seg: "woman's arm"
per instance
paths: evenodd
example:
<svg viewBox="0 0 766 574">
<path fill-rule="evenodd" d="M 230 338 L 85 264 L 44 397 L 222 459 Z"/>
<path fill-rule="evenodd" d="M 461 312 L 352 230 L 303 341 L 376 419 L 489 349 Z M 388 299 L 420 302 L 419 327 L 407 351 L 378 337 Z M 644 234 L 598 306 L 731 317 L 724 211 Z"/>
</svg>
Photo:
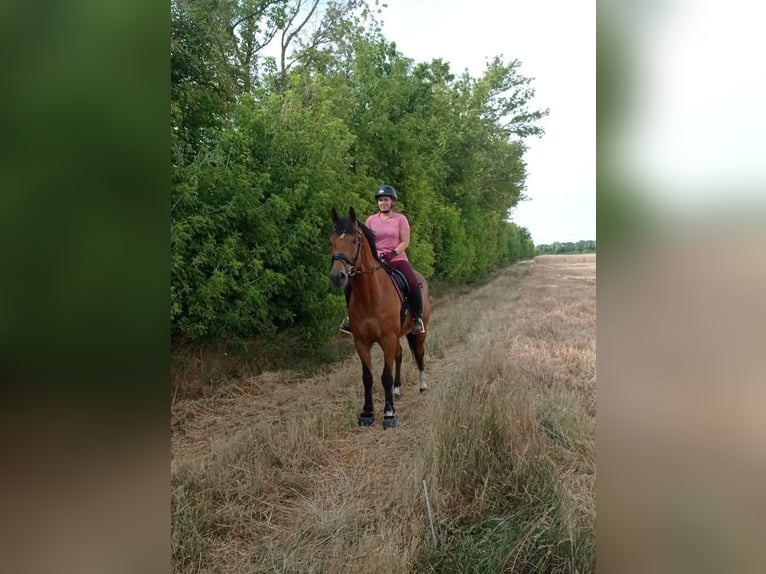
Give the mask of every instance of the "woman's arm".
<svg viewBox="0 0 766 574">
<path fill-rule="evenodd" d="M 399 236 L 400 242 L 395 248 L 396 254 L 401 254 L 408 247 L 410 240 L 410 228 L 400 228 Z"/>
</svg>

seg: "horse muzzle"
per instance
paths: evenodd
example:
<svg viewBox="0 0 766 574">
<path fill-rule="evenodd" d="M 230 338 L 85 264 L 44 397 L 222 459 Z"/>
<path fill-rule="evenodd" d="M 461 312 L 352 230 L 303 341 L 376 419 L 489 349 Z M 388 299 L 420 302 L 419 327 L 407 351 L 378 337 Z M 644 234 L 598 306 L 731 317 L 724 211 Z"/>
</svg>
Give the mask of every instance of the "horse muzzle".
<svg viewBox="0 0 766 574">
<path fill-rule="evenodd" d="M 330 283 L 333 288 L 340 290 L 345 289 L 349 282 L 349 273 L 344 269 L 339 270 L 335 270 L 330 272 L 329 277 Z"/>
</svg>

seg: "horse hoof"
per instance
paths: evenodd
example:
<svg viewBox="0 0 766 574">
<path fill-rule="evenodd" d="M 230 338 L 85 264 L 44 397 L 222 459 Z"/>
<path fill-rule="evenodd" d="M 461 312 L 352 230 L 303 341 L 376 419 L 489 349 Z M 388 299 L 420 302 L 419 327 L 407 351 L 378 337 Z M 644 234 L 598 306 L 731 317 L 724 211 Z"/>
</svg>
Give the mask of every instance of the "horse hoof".
<svg viewBox="0 0 766 574">
<path fill-rule="evenodd" d="M 394 428 L 396 425 L 396 419 L 394 415 L 389 415 L 391 416 L 384 416 L 383 423 L 383 429 L 386 430 L 384 429 Z"/>
<path fill-rule="evenodd" d="M 371 426 L 374 422 L 374 417 L 371 415 L 360 415 L 358 419 L 358 425 L 361 426 L 367 427 Z"/>
<path fill-rule="evenodd" d="M 420 388 L 419 391 L 422 394 L 426 392 L 427 391 L 427 387 L 422 387 L 424 388 Z"/>
</svg>

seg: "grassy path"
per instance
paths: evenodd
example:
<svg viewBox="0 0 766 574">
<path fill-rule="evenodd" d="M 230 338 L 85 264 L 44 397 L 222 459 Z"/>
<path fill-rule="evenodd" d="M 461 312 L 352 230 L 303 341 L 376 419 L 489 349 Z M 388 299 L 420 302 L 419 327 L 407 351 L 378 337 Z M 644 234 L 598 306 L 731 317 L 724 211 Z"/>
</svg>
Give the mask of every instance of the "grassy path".
<svg viewBox="0 0 766 574">
<path fill-rule="evenodd" d="M 510 267 L 481 289 L 436 301 L 427 344 L 426 368 L 429 391 L 421 396 L 417 390 L 417 371 L 405 343 L 402 396 L 397 402 L 397 428 L 384 432 L 381 427 L 382 389 L 379 382 L 380 352 L 374 353 L 376 424 L 368 429 L 355 426 L 362 399 L 361 370 L 356 357 L 306 380 L 288 372 L 272 372 L 243 378 L 219 389 L 210 398 L 174 401 L 172 412 L 173 565 L 178 572 L 393 572 L 428 571 L 430 542 L 421 485 L 428 478 L 441 537 L 452 540 L 464 522 L 498 515 L 498 500 L 512 500 L 507 485 L 495 493 L 488 479 L 494 471 L 485 469 L 483 488 L 444 471 L 454 453 L 457 467 L 465 463 L 460 454 L 471 447 L 474 427 L 486 424 L 464 413 L 493 410 L 498 398 L 466 395 L 464 389 L 487 388 L 503 397 L 512 395 L 510 384 L 525 388 L 541 382 L 561 390 L 580 393 L 585 418 L 595 416 L 595 256 L 575 258 L 542 258 Z M 554 328 L 564 311 L 584 324 L 584 331 L 562 337 Z M 540 320 L 540 304 L 548 304 L 554 327 Z M 519 431 L 502 422 L 486 436 Z M 564 306 L 543 296 L 548 292 L 553 300 L 566 294 Z M 517 415 L 516 405 L 499 401 Z M 504 453 L 484 452 L 489 460 Z M 540 348 L 551 357 L 549 362 L 542 360 Z M 584 456 L 592 456 L 586 445 Z"/>
</svg>

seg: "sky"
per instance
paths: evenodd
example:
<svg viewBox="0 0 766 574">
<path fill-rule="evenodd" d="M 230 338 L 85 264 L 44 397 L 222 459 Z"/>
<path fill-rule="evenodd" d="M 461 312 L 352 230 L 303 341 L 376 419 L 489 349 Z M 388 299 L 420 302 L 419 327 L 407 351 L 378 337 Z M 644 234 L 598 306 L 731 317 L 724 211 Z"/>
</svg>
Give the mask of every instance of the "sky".
<svg viewBox="0 0 766 574">
<path fill-rule="evenodd" d="M 537 92 L 530 107 L 540 109 L 549 108 L 550 114 L 540 122 L 546 133 L 540 138 L 527 138 L 527 177 L 525 194 L 528 198 L 511 211 L 511 221 L 528 229 L 535 244 L 596 239 L 596 1 L 576 2 L 569 0 L 386 0 L 380 16 L 383 22 L 383 33 L 388 40 L 395 42 L 399 52 L 419 63 L 438 58 L 450 63 L 451 70 L 456 74 L 466 70 L 476 79 L 484 73 L 486 61 L 500 55 L 506 63 L 516 59 L 521 62 L 520 73 L 533 79 L 532 86 Z"/>
<path fill-rule="evenodd" d="M 759 4 L 744 0 L 664 0 L 621 15 L 633 30 L 630 36 L 635 74 L 633 103 L 625 131 L 624 163 L 645 192 L 668 212 L 677 215 L 721 198 L 750 207 L 753 199 L 764 201 L 766 186 L 766 82 L 762 73 L 765 44 Z"/>
</svg>

